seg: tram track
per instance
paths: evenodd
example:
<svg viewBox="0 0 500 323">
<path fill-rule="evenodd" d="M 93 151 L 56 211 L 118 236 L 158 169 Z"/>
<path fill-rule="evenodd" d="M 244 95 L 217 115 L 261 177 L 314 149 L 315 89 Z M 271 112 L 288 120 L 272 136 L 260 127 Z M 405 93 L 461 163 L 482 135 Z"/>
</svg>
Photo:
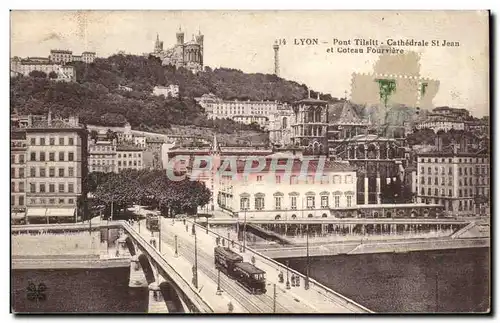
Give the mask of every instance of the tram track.
<svg viewBox="0 0 500 323">
<path fill-rule="evenodd" d="M 221 273 L 220 281 L 222 289 L 232 296 L 247 310 L 251 313 L 273 313 L 273 299 L 268 295 L 254 295 L 249 293 L 233 280 Z M 218 273 L 216 269 L 211 256 L 205 252 L 198 249 L 198 268 L 213 281 L 217 283 Z M 187 240 L 181 240 L 187 242 L 185 243 L 178 244 L 178 249 L 183 257 L 192 263 L 194 263 L 194 243 Z M 174 243 L 174 238 L 169 236 L 168 233 L 162 233 L 162 240 L 167 243 L 173 245 Z M 281 305 L 277 303 L 276 306 L 276 311 L 280 313 L 287 313 L 291 312 Z"/>
</svg>

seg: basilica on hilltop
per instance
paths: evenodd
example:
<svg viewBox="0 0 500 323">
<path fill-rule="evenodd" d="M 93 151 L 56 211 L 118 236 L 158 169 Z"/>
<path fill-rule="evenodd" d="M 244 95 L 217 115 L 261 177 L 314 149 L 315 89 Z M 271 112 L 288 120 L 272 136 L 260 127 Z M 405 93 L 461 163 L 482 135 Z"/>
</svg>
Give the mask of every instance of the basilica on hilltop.
<svg viewBox="0 0 500 323">
<path fill-rule="evenodd" d="M 163 48 L 163 41 L 160 41 L 158 33 L 155 43 L 153 53 L 150 54 L 162 60 L 162 65 L 169 65 L 174 66 L 177 68 L 183 67 L 195 73 L 199 72 L 203 70 L 203 46 L 204 36 L 200 32 L 195 37 L 194 33 L 191 41 L 185 42 L 184 32 L 179 27 L 179 31 L 176 34 L 176 43 L 173 47 L 166 49 Z"/>
</svg>

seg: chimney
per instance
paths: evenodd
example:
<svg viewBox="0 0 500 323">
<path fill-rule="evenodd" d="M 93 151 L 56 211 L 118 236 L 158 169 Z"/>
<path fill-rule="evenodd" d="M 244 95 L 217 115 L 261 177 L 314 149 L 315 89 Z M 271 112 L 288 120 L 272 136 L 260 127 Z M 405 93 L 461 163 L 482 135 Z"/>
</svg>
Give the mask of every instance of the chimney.
<svg viewBox="0 0 500 323">
<path fill-rule="evenodd" d="M 320 95 L 318 91 L 317 95 L 317 99 L 320 100 Z"/>
<path fill-rule="evenodd" d="M 310 100 L 311 96 L 311 91 L 312 90 L 308 89 L 308 97 Z"/>
</svg>

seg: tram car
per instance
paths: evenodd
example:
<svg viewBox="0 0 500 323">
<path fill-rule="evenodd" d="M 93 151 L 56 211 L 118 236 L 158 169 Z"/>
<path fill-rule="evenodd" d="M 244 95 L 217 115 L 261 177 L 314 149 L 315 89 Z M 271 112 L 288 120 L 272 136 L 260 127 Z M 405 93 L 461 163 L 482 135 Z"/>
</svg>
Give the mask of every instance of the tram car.
<svg viewBox="0 0 500 323">
<path fill-rule="evenodd" d="M 220 247 L 215 247 L 214 252 L 214 260 L 216 268 L 220 270 L 228 275 L 233 276 L 235 265 L 243 261 L 243 257 L 237 253 L 233 251 L 228 248 Z"/>
<path fill-rule="evenodd" d="M 214 247 L 214 257 L 215 267 L 225 273 L 229 277 L 236 280 L 241 285 L 248 291 L 253 294 L 266 293 L 266 285 L 265 272 L 252 264 L 247 262 L 243 262 L 243 257 L 237 253 L 225 247 Z"/>
<path fill-rule="evenodd" d="M 146 226 L 149 231 L 154 232 L 158 232 L 159 230 L 159 216 L 154 214 L 151 214 L 151 213 L 147 215 L 146 220 Z"/>
<path fill-rule="evenodd" d="M 265 272 L 252 264 L 247 262 L 240 262 L 235 265 L 234 273 L 235 279 L 253 294 L 266 294 L 266 285 Z"/>
</svg>

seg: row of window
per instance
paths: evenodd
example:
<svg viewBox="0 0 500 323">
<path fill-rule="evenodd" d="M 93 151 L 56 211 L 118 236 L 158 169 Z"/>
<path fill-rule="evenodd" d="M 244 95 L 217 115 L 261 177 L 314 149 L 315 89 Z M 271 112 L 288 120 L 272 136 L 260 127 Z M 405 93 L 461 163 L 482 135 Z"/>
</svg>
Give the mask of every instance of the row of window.
<svg viewBox="0 0 500 323">
<path fill-rule="evenodd" d="M 468 189 L 470 190 L 464 189 L 459 189 L 458 192 L 458 197 L 472 197 L 474 196 L 474 192 L 472 188 Z M 487 188 L 486 190 L 483 186 L 482 188 L 476 188 L 476 194 L 487 195 L 488 193 Z M 434 196 L 446 196 L 445 193 L 445 189 L 441 189 L 441 194 L 439 194 L 439 189 L 435 188 L 434 191 Z M 432 196 L 432 189 L 428 187 L 427 192 L 427 196 Z M 448 197 L 452 197 L 453 196 L 452 191 L 450 188 L 448 191 Z M 425 188 L 421 187 L 421 195 L 425 195 Z"/>
<path fill-rule="evenodd" d="M 141 161 L 137 161 L 135 160 L 133 161 L 129 160 L 128 162 L 128 166 L 141 166 Z M 127 166 L 127 161 L 123 161 L 123 165 L 124 167 Z M 118 161 L 118 166 L 122 166 L 122 161 Z"/>
<path fill-rule="evenodd" d="M 91 145 L 89 150 L 92 151 L 97 151 L 110 152 L 114 152 L 115 150 L 114 146 L 109 146 L 95 145 Z"/>
<path fill-rule="evenodd" d="M 30 171 L 29 176 L 32 177 L 74 177 L 75 175 L 73 167 L 68 167 L 67 169 L 63 167 L 58 167 L 56 173 L 56 167 L 49 167 L 47 172 L 47 167 L 30 167 Z M 11 171 L 11 177 L 14 178 L 24 178 L 24 168 L 18 168 L 18 176 L 16 177 L 16 168 L 12 166 Z M 38 173 L 37 171 L 38 168 Z"/>
<path fill-rule="evenodd" d="M 32 198 L 28 201 L 30 205 L 47 205 L 47 202 L 52 205 L 57 203 L 58 204 L 64 204 L 75 205 L 75 199 L 73 198 L 57 198 L 59 199 L 51 198 L 48 199 L 44 198 L 35 199 L 37 198 Z M 24 206 L 25 204 L 25 197 L 23 196 L 19 196 L 11 195 L 11 205 L 14 206 Z"/>
<path fill-rule="evenodd" d="M 10 160 L 11 164 L 17 164 L 15 163 L 24 164 L 25 162 L 25 158 L 24 154 L 11 154 Z"/>
<path fill-rule="evenodd" d="M 50 182 L 47 186 L 45 183 L 30 183 L 30 193 L 56 193 L 56 188 L 56 184 Z M 74 184 L 72 183 L 68 183 L 66 191 L 66 184 L 64 183 L 59 183 L 57 186 L 58 190 L 57 191 L 59 193 L 74 193 Z M 37 187 L 38 185 L 38 189 L 37 191 Z"/>
<path fill-rule="evenodd" d="M 473 163 L 480 163 L 485 164 L 483 163 L 488 163 L 488 159 L 486 158 L 459 158 L 458 161 L 460 163 L 468 163 L 466 162 Z M 428 163 L 434 162 L 435 163 L 442 162 L 440 163 L 445 163 L 447 159 L 443 158 L 419 158 L 419 162 L 423 163 L 427 162 Z M 452 163 L 453 162 L 452 158 L 448 158 L 448 163 Z"/>
<path fill-rule="evenodd" d="M 425 181 L 425 177 L 421 177 L 420 180 L 420 184 L 425 185 L 425 184 L 430 185 L 439 185 L 439 181 L 438 177 L 434 177 L 434 181 L 433 182 L 431 177 L 427 177 L 427 181 Z M 458 180 L 458 186 L 472 186 L 474 185 L 472 176 L 469 178 L 467 177 Z M 476 182 L 475 185 L 484 185 L 488 184 L 484 176 L 480 178 L 476 178 Z M 453 186 L 453 179 L 452 177 L 448 177 L 448 184 L 449 186 Z M 445 178 L 446 177 L 441 177 L 441 185 L 446 185 Z"/>
<path fill-rule="evenodd" d="M 30 161 L 43 161 L 43 162 L 47 161 L 75 161 L 75 157 L 73 152 L 68 152 L 67 155 L 67 159 L 65 158 L 66 154 L 65 152 L 58 152 L 57 156 L 58 156 L 57 160 L 56 159 L 56 153 L 54 152 L 48 152 L 41 151 L 43 152 L 38 152 L 38 160 L 37 157 L 37 152 L 31 152 L 30 155 Z"/>
<path fill-rule="evenodd" d="M 475 174 L 474 174 L 473 171 L 472 167 L 458 167 L 458 173 L 460 176 L 465 175 L 485 175 L 487 174 L 487 167 L 483 166 L 482 167 L 476 166 L 475 169 Z M 426 173 L 425 172 L 425 168 L 421 165 L 420 171 L 421 175 Z M 445 167 L 442 166 L 440 167 L 441 171 L 441 175 L 445 175 Z M 428 166 L 427 171 L 428 175 L 432 174 L 432 168 Z M 452 175 L 452 167 L 448 167 L 448 172 L 447 170 L 448 175 Z M 438 174 L 438 167 L 434 167 L 434 174 Z"/>
<path fill-rule="evenodd" d="M 140 158 L 142 157 L 142 153 L 127 153 L 129 154 L 125 153 L 121 154 L 122 153 L 118 153 L 118 158 Z"/>
<path fill-rule="evenodd" d="M 91 165 L 95 166 L 96 165 L 114 165 L 114 159 L 110 160 L 93 160 L 91 161 Z M 118 164 L 122 163 L 119 160 Z"/>
<path fill-rule="evenodd" d="M 72 137 L 59 137 L 56 142 L 56 138 L 52 137 L 49 138 L 48 142 L 47 142 L 45 137 L 31 137 L 30 139 L 30 143 L 32 146 L 37 145 L 44 146 L 46 145 L 55 146 L 57 141 L 58 146 L 59 145 L 62 146 L 66 144 L 67 141 L 67 145 L 72 146 L 74 145 L 74 138 Z"/>
<path fill-rule="evenodd" d="M 265 201 L 264 197 L 255 197 L 254 201 L 255 209 L 258 210 L 263 210 L 265 207 Z M 306 203 L 305 207 L 308 209 L 316 209 L 316 200 L 315 196 L 306 196 Z M 240 200 L 240 210 L 250 210 L 250 199 L 243 196 Z M 274 196 L 274 209 L 279 210 L 283 209 L 283 197 L 279 196 Z M 329 208 L 329 196 L 320 196 L 320 208 Z M 297 209 L 297 196 L 290 196 L 290 209 L 292 210 Z M 340 207 L 340 196 L 335 194 L 334 199 L 334 207 Z M 347 207 L 352 207 L 353 196 L 349 195 L 345 197 L 347 202 Z M 305 206 L 301 205 L 301 209 Z"/>
</svg>

